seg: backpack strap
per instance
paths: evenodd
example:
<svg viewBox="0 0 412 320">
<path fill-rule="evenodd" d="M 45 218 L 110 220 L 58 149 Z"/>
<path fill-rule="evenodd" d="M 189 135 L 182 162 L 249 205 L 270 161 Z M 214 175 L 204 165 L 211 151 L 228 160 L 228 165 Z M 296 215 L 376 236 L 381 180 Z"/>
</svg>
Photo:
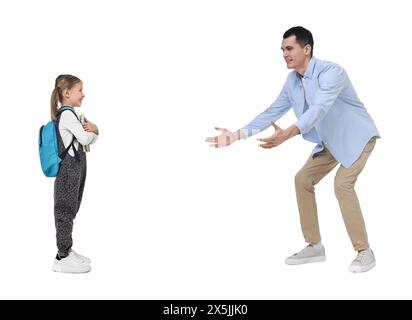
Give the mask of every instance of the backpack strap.
<svg viewBox="0 0 412 320">
<path fill-rule="evenodd" d="M 73 138 L 72 141 L 66 149 L 60 154 L 59 153 L 59 157 L 62 161 L 65 158 L 70 148 L 71 147 L 75 155 L 76 160 L 79 161 L 80 161 L 80 157 L 77 151 L 74 146 L 74 142 L 75 138 L 73 134 Z M 56 118 L 59 118 L 64 111 L 69 110 L 74 114 L 79 121 L 80 121 L 77 115 L 72 107 L 61 107 L 58 111 L 56 115 Z M 56 126 L 56 131 L 59 131 L 58 126 Z"/>
<path fill-rule="evenodd" d="M 56 115 L 56 118 L 61 115 L 62 112 L 66 110 L 70 110 L 72 113 L 73 111 L 73 113 L 79 121 L 80 121 L 78 117 L 73 108 L 74 107 L 70 107 L 66 106 L 65 107 L 61 107 L 58 111 Z"/>
</svg>

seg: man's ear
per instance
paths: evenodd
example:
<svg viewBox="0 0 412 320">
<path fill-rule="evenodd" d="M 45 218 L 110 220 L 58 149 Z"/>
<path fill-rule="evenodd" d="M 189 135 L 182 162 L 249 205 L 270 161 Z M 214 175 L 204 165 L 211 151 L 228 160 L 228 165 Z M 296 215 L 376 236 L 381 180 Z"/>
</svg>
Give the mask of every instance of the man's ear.
<svg viewBox="0 0 412 320">
<path fill-rule="evenodd" d="M 311 53 L 312 48 L 310 44 L 306 44 L 305 47 L 305 53 L 306 55 L 310 55 Z"/>
</svg>

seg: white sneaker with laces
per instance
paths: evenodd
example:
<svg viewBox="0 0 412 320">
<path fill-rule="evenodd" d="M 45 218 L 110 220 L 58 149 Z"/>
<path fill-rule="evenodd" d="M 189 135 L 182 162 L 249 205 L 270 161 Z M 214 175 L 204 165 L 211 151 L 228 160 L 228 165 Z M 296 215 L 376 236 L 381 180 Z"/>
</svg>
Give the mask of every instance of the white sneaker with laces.
<svg viewBox="0 0 412 320">
<path fill-rule="evenodd" d="M 59 259 L 61 260 L 55 259 L 55 261 L 53 267 L 53 271 L 57 272 L 66 273 L 85 273 L 90 271 L 91 269 L 90 265 L 86 263 L 81 262 L 78 257 L 76 257 L 74 253 L 71 251 L 67 257 L 63 258 Z"/>
<path fill-rule="evenodd" d="M 80 254 L 79 254 L 72 249 L 71 248 L 71 252 L 82 262 L 85 263 L 90 264 L 91 262 L 90 258 L 84 256 Z"/>
<path fill-rule="evenodd" d="M 296 265 L 317 262 L 321 262 L 326 260 L 325 253 L 325 249 L 323 245 L 318 246 L 318 245 L 314 246 L 310 244 L 297 253 L 293 255 L 286 258 L 285 263 L 289 265 Z"/>
<path fill-rule="evenodd" d="M 356 273 L 366 272 L 370 270 L 374 267 L 376 266 L 376 262 L 375 257 L 373 251 L 369 248 L 358 252 L 357 257 L 354 259 L 349 268 L 350 271 Z"/>
</svg>

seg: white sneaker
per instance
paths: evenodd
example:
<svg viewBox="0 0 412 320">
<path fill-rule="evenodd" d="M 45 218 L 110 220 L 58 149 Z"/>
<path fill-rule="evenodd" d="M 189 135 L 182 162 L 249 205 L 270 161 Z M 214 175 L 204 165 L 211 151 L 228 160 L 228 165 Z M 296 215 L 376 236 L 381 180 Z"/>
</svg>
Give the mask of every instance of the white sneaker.
<svg viewBox="0 0 412 320">
<path fill-rule="evenodd" d="M 354 259 L 349 268 L 350 271 L 356 273 L 366 272 L 370 270 L 374 267 L 376 266 L 376 262 L 375 257 L 373 251 L 369 248 L 358 252 L 357 257 Z"/>
<path fill-rule="evenodd" d="M 55 261 L 53 267 L 53 271 L 57 272 L 68 273 L 85 273 L 90 271 L 91 269 L 90 265 L 86 263 L 82 263 L 75 255 L 72 251 L 71 251 L 68 256 L 59 260 L 55 259 Z"/>
<path fill-rule="evenodd" d="M 91 262 L 90 258 L 89 258 L 77 253 L 72 249 L 71 250 L 71 251 L 76 257 L 77 258 L 83 263 L 85 263 L 90 264 Z"/>
<path fill-rule="evenodd" d="M 285 263 L 289 265 L 296 265 L 309 263 L 325 261 L 326 260 L 325 253 L 325 249 L 323 245 L 319 246 L 314 246 L 310 244 L 307 246 L 299 252 L 287 258 L 286 257 Z"/>
</svg>

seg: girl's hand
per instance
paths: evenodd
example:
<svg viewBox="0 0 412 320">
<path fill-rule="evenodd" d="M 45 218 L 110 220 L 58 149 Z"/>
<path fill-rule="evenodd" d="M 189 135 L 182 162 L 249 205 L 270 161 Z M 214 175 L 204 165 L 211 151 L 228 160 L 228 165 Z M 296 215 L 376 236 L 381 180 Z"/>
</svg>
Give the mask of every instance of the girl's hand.
<svg viewBox="0 0 412 320">
<path fill-rule="evenodd" d="M 98 134 L 98 130 L 97 126 L 93 123 L 89 121 L 85 118 L 84 120 L 85 120 L 84 124 L 82 125 L 85 131 L 88 132 L 95 132 L 93 133 Z"/>
</svg>

